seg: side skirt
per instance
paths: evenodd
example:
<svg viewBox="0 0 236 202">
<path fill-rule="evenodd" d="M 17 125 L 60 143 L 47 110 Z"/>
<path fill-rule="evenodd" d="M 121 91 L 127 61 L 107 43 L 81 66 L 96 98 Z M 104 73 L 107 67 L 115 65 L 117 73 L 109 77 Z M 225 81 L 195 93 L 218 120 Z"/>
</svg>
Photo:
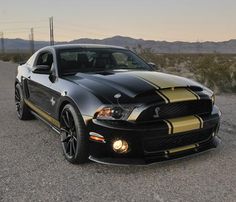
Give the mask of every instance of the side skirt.
<svg viewBox="0 0 236 202">
<path fill-rule="evenodd" d="M 35 117 L 43 122 L 47 125 L 59 135 L 60 135 L 60 129 L 59 129 L 51 124 L 36 113 L 35 112 L 31 110 L 31 112 Z"/>
</svg>

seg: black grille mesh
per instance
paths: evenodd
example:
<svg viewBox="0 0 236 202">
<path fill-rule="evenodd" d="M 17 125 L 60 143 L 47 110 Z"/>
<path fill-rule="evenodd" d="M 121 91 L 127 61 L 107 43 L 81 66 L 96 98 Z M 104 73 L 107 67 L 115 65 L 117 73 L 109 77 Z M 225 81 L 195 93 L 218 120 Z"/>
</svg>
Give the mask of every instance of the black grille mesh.
<svg viewBox="0 0 236 202">
<path fill-rule="evenodd" d="M 159 106 L 159 117 L 154 118 L 155 113 L 156 105 L 154 105 L 143 111 L 138 118 L 137 121 L 148 121 L 160 119 L 176 118 L 177 117 L 192 115 L 202 115 L 202 114 L 206 115 L 211 113 L 212 109 L 212 104 L 211 100 L 198 100 L 194 101 L 190 101 L 173 103 L 172 103 Z"/>
</svg>

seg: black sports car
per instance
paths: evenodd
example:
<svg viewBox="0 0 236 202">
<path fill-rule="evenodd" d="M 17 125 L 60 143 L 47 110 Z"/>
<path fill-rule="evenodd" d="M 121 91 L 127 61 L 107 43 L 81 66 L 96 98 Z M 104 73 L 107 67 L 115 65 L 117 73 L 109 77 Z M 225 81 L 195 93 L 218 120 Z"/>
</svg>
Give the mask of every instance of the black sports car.
<svg viewBox="0 0 236 202">
<path fill-rule="evenodd" d="M 59 45 L 44 48 L 36 52 L 28 61 L 17 68 L 17 74 L 15 82 L 15 99 L 17 114 L 20 119 L 25 120 L 35 116 L 47 123 L 61 136 L 62 147 L 66 159 L 72 163 L 84 163 L 88 159 L 98 162 L 114 164 L 146 164 L 158 161 L 167 160 L 201 152 L 216 147 L 221 140 L 217 137 L 220 120 L 220 111 L 214 103 L 215 99 L 212 91 L 198 83 L 185 78 L 154 71 L 153 64 L 148 64 L 132 52 L 124 48 L 111 46 L 95 45 Z"/>
</svg>

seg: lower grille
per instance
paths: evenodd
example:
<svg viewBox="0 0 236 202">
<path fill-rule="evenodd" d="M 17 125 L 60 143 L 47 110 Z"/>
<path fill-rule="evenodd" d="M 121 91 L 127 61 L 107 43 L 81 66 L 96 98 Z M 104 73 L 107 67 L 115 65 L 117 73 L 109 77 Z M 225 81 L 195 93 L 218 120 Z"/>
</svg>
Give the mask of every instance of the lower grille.
<svg viewBox="0 0 236 202">
<path fill-rule="evenodd" d="M 152 152 L 166 150 L 178 147 L 189 145 L 197 143 L 204 142 L 210 139 L 212 135 L 212 130 L 204 130 L 206 131 L 198 132 L 192 132 L 186 133 L 182 135 L 171 135 L 162 137 L 152 138 L 144 138 L 143 143 L 144 150 L 147 152 Z"/>
</svg>

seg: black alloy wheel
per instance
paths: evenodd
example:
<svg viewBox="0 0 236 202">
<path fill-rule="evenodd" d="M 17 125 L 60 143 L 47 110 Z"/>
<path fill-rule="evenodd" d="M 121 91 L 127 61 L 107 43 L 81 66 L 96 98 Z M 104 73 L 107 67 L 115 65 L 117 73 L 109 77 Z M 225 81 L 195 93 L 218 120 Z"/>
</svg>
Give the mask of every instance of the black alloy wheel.
<svg viewBox="0 0 236 202">
<path fill-rule="evenodd" d="M 63 109 L 61 113 L 60 123 L 61 127 L 61 138 L 62 146 L 65 157 L 69 162 L 74 163 L 83 163 L 87 161 L 88 157 L 88 146 L 87 148 L 88 140 L 85 125 L 84 125 L 82 117 L 75 109 L 71 104 L 67 104 Z"/>
</svg>

